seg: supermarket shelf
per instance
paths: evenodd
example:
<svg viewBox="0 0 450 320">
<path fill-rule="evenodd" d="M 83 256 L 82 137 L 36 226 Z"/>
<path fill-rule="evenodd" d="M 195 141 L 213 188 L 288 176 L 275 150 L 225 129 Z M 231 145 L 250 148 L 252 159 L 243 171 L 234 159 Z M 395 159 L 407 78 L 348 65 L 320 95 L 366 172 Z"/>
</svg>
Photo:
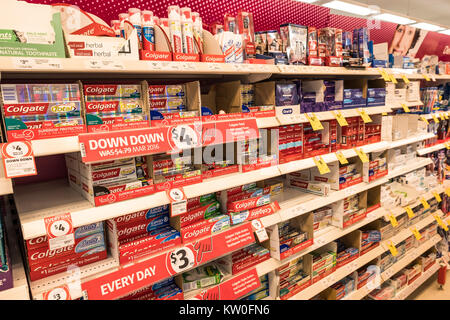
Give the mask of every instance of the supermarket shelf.
<svg viewBox="0 0 450 320">
<path fill-rule="evenodd" d="M 388 104 L 390 108 L 395 109 L 403 108 L 402 105 L 403 104 L 404 104 L 408 107 L 422 106 L 423 104 L 423 102 L 421 101 L 406 101 L 402 102 L 393 102 Z"/>
<path fill-rule="evenodd" d="M 436 111 L 436 112 L 425 114 L 423 115 L 425 119 L 429 120 L 433 118 L 433 116 L 439 117 L 437 118 L 440 120 L 441 120 L 441 116 L 442 114 L 446 114 L 448 117 L 449 113 L 448 111 Z"/>
<path fill-rule="evenodd" d="M 418 142 L 432 138 L 436 136 L 434 133 L 424 133 L 409 138 L 398 140 L 394 140 L 396 141 L 389 142 L 389 146 L 391 149 L 399 147 L 405 145 Z"/>
<path fill-rule="evenodd" d="M 443 149 L 447 148 L 446 147 L 444 143 L 439 143 L 435 145 L 433 145 L 433 146 L 417 150 L 417 154 L 421 156 Z"/>
<path fill-rule="evenodd" d="M 440 266 L 438 262 L 435 262 L 433 266 L 432 266 L 419 277 L 411 284 L 407 286 L 407 287 L 403 289 L 392 299 L 390 300 L 404 300 L 410 295 L 421 285 L 434 274 L 439 270 Z"/>
<path fill-rule="evenodd" d="M 377 69 L 369 68 L 365 69 L 338 67 L 314 66 L 308 66 L 286 65 L 278 65 L 279 73 L 283 75 L 295 75 L 302 76 L 309 75 L 334 76 L 341 75 L 346 76 L 350 75 L 355 76 L 373 76 L 380 77 L 380 74 Z"/>
<path fill-rule="evenodd" d="M 35 140 L 31 141 L 32 146 L 33 150 L 35 156 L 46 156 L 56 154 L 61 154 L 75 152 L 79 152 L 80 150 L 78 136 L 71 136 L 69 137 L 55 138 L 49 139 Z"/>
<path fill-rule="evenodd" d="M 13 180 L 2 177 L 4 178 L 0 178 L 0 195 L 5 195 L 14 193 L 13 192 L 12 181 Z"/>
</svg>

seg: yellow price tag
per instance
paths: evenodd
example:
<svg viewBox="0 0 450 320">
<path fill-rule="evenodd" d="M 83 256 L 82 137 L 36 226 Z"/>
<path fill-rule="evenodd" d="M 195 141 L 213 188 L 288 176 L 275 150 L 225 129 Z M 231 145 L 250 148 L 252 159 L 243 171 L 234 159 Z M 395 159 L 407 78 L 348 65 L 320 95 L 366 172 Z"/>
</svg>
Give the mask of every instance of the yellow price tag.
<svg viewBox="0 0 450 320">
<path fill-rule="evenodd" d="M 342 165 L 348 164 L 348 162 L 347 158 L 343 155 L 342 151 L 337 151 L 335 154 L 337 158 Z"/>
<path fill-rule="evenodd" d="M 420 199 L 422 200 L 420 200 L 425 210 L 429 209 L 430 207 L 429 203 L 423 198 Z"/>
<path fill-rule="evenodd" d="M 420 116 L 420 120 L 424 121 L 426 124 L 429 124 L 428 120 L 423 116 Z"/>
<path fill-rule="evenodd" d="M 440 113 L 440 117 L 443 122 L 445 119 L 445 117 L 443 113 Z"/>
<path fill-rule="evenodd" d="M 332 111 L 333 114 L 341 127 L 348 126 L 348 123 L 345 118 L 342 114 L 342 113 L 338 111 L 339 112 L 336 112 Z"/>
<path fill-rule="evenodd" d="M 410 219 L 414 217 L 415 215 L 412 209 L 408 206 L 406 208 L 405 206 L 406 213 L 407 211 L 408 216 Z"/>
<path fill-rule="evenodd" d="M 450 188 L 447 188 L 445 191 L 446 195 L 450 197 Z"/>
<path fill-rule="evenodd" d="M 388 247 L 391 253 L 394 257 L 398 254 L 398 252 L 395 246 L 392 241 L 390 241 Z"/>
<path fill-rule="evenodd" d="M 436 117 L 437 116 L 433 114 L 432 117 L 435 123 L 439 123 L 439 119 Z"/>
<path fill-rule="evenodd" d="M 382 112 L 382 116 L 387 116 L 388 115 L 387 112 Z"/>
<path fill-rule="evenodd" d="M 446 143 L 444 144 L 446 148 L 446 149 L 450 149 L 450 143 Z"/>
<path fill-rule="evenodd" d="M 435 192 L 433 192 L 433 194 L 436 199 L 438 203 L 442 201 L 442 200 L 439 193 Z"/>
<path fill-rule="evenodd" d="M 438 215 L 434 215 L 434 217 L 437 222 L 441 228 L 442 228 L 446 231 L 450 230 L 448 228 L 448 227 L 442 220 Z"/>
<path fill-rule="evenodd" d="M 384 80 L 389 82 L 391 80 L 387 73 L 384 69 L 380 68 L 378 68 L 378 70 L 380 74 L 383 78 Z"/>
<path fill-rule="evenodd" d="M 419 231 L 418 231 L 416 227 L 412 228 L 411 229 L 411 230 L 413 234 L 416 238 L 418 240 L 419 240 L 423 237 L 422 236 Z"/>
<path fill-rule="evenodd" d="M 313 159 L 317 167 L 318 167 L 320 175 L 321 174 L 325 174 L 330 172 L 330 170 L 326 163 L 324 161 L 322 157 L 316 156 L 312 158 Z"/>
<path fill-rule="evenodd" d="M 314 113 L 310 114 L 306 113 L 306 116 L 309 121 L 311 125 L 313 130 L 316 131 L 325 129 L 323 127 L 323 126 L 320 121 Z"/>
<path fill-rule="evenodd" d="M 365 124 L 366 123 L 372 122 L 372 120 L 369 116 L 364 109 L 359 109 L 358 112 L 359 113 L 361 117 Z"/>
<path fill-rule="evenodd" d="M 408 84 L 410 82 L 406 75 L 402 74 L 404 75 L 401 75 L 402 78 L 405 83 Z"/>
<path fill-rule="evenodd" d="M 364 152 L 360 147 L 360 149 L 354 148 L 354 150 L 357 154 L 363 163 L 365 163 L 369 162 L 368 156 Z"/>
<path fill-rule="evenodd" d="M 409 113 L 410 111 L 409 107 L 405 104 L 403 102 L 401 105 L 404 111 L 404 112 Z"/>
<path fill-rule="evenodd" d="M 431 80 L 427 74 L 423 74 L 424 79 L 427 81 L 431 81 Z"/>
<path fill-rule="evenodd" d="M 391 80 L 394 84 L 397 84 L 398 82 L 395 76 L 393 75 L 395 74 L 389 74 L 389 76 Z"/>
<path fill-rule="evenodd" d="M 394 228 L 398 226 L 398 222 L 395 216 L 392 213 L 389 215 L 389 219 L 391 223 Z"/>
</svg>

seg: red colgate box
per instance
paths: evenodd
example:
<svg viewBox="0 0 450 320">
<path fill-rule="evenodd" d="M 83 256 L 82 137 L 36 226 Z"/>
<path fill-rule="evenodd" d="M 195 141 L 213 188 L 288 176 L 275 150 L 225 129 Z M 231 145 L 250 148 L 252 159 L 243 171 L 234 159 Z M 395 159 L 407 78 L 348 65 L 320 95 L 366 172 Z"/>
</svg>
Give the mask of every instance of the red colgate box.
<svg viewBox="0 0 450 320">
<path fill-rule="evenodd" d="M 104 231 L 104 227 L 103 222 L 98 222 L 87 225 L 74 228 L 74 236 L 75 240 L 81 239 L 94 234 Z M 31 251 L 40 248 L 48 248 L 48 240 L 46 235 L 31 239 L 26 240 L 27 251 Z"/>
<path fill-rule="evenodd" d="M 151 218 L 150 218 L 145 221 L 140 223 L 121 225 L 116 226 L 117 234 L 118 241 L 122 241 L 142 234 L 147 234 L 150 232 L 163 227 L 169 226 L 169 214 L 167 213 Z M 115 223 L 114 221 L 111 223 Z"/>
<path fill-rule="evenodd" d="M 233 212 L 239 212 L 252 209 L 258 207 L 263 206 L 270 203 L 270 194 L 266 194 L 259 196 L 242 200 L 231 202 L 227 205 L 227 211 L 228 213 Z"/>
<path fill-rule="evenodd" d="M 31 250 L 27 250 L 28 263 L 31 265 L 42 264 L 51 262 L 55 264 L 59 261 L 64 261 L 68 259 L 73 260 L 92 254 L 99 252 L 106 249 L 106 244 L 103 232 L 99 232 L 85 237 L 76 239 L 74 245 L 65 247 L 59 249 L 51 250 L 47 247 L 39 247 Z"/>
<path fill-rule="evenodd" d="M 225 215 L 221 215 L 206 220 L 202 220 L 198 222 L 189 225 L 180 229 L 181 237 L 183 243 L 189 243 L 203 237 L 210 236 L 214 234 L 230 228 L 230 220 L 229 216 Z"/>
<path fill-rule="evenodd" d="M 238 224 L 244 222 L 242 221 L 247 221 L 261 218 L 272 214 L 280 210 L 279 203 L 276 201 L 263 206 L 240 212 L 234 213 L 236 212 L 229 212 L 230 217 L 232 225 Z"/>
<path fill-rule="evenodd" d="M 148 233 L 142 234 L 126 240 L 119 241 L 117 237 L 117 230 L 114 225 L 115 224 L 108 223 L 108 236 L 109 246 L 113 254 L 118 256 L 120 264 L 123 265 L 158 252 L 181 244 L 181 239 L 179 231 L 169 226 L 154 230 Z"/>
<path fill-rule="evenodd" d="M 107 258 L 107 252 L 105 248 L 104 250 L 93 253 L 88 255 L 76 256 L 66 256 L 64 260 L 43 262 L 29 266 L 30 278 L 31 281 L 35 281 L 49 276 L 67 271 L 69 267 L 77 266 L 79 267 L 99 261 Z"/>
<path fill-rule="evenodd" d="M 150 124 L 147 118 L 147 114 L 142 116 L 142 120 L 136 121 L 127 121 L 126 117 L 118 116 L 114 117 L 91 115 L 87 115 L 88 123 L 87 132 L 105 132 L 112 131 L 127 130 L 145 128 L 149 128 Z"/>
<path fill-rule="evenodd" d="M 192 198 L 187 199 L 187 210 L 189 210 L 203 205 L 214 200 L 216 200 L 216 195 L 215 193 L 211 193 L 205 195 L 199 196 Z"/>
<path fill-rule="evenodd" d="M 182 174 L 178 174 L 170 176 L 164 176 L 164 182 L 154 183 L 155 191 L 158 192 L 168 190 L 173 188 L 177 188 L 193 184 L 201 183 L 203 181 L 202 178 L 201 172 L 200 170 L 192 171 L 193 175 L 188 177 L 184 177 Z"/>
<path fill-rule="evenodd" d="M 148 220 L 156 217 L 162 215 L 168 215 L 170 210 L 169 209 L 169 205 L 160 206 L 146 210 L 142 210 L 137 212 L 135 212 L 122 216 L 114 218 L 113 220 L 119 228 L 125 225 L 135 225 L 147 222 Z"/>
<path fill-rule="evenodd" d="M 213 201 L 197 207 L 192 208 L 185 213 L 181 215 L 176 217 L 175 224 L 181 228 L 187 227 L 189 225 L 198 222 L 198 221 L 208 219 L 215 216 L 220 215 L 220 203 L 217 201 Z"/>
<path fill-rule="evenodd" d="M 200 55 L 201 61 L 201 62 L 216 63 L 223 63 L 225 62 L 225 58 L 224 55 L 203 54 L 202 54 Z"/>
<path fill-rule="evenodd" d="M 161 61 L 172 61 L 172 53 L 170 52 L 157 51 L 143 50 L 139 50 L 140 60 L 144 60 Z"/>
<path fill-rule="evenodd" d="M 174 53 L 172 54 L 173 58 L 173 61 L 190 62 L 200 62 L 200 56 L 199 54 L 189 53 Z"/>
<path fill-rule="evenodd" d="M 269 259 L 270 255 L 269 251 L 267 251 L 267 253 L 261 256 L 255 257 L 249 257 L 249 258 L 237 263 L 233 263 L 232 270 L 232 274 L 234 275 L 254 266 L 260 263 Z"/>
</svg>

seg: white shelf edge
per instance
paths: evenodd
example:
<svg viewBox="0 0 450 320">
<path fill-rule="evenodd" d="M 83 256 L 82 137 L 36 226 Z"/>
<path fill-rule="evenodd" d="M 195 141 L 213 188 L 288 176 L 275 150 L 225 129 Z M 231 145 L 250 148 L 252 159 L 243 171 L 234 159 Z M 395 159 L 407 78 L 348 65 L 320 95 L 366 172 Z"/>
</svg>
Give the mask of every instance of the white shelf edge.
<svg viewBox="0 0 450 320">
<path fill-rule="evenodd" d="M 435 145 L 433 145 L 433 146 L 417 150 L 417 154 L 421 156 L 426 154 L 443 149 L 447 148 L 446 147 L 444 143 L 439 143 Z"/>
</svg>

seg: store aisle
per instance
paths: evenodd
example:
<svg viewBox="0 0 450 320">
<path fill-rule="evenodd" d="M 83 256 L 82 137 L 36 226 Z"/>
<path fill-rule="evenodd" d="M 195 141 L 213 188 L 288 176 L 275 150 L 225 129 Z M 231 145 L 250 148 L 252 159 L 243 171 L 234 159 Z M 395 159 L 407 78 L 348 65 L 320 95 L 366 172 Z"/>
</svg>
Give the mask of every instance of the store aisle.
<svg viewBox="0 0 450 320">
<path fill-rule="evenodd" d="M 447 273 L 447 278 L 446 285 L 444 285 L 442 291 L 437 281 L 437 273 L 425 282 L 412 294 L 406 300 L 450 300 L 450 285 L 449 281 L 450 273 L 450 269 Z"/>
</svg>

